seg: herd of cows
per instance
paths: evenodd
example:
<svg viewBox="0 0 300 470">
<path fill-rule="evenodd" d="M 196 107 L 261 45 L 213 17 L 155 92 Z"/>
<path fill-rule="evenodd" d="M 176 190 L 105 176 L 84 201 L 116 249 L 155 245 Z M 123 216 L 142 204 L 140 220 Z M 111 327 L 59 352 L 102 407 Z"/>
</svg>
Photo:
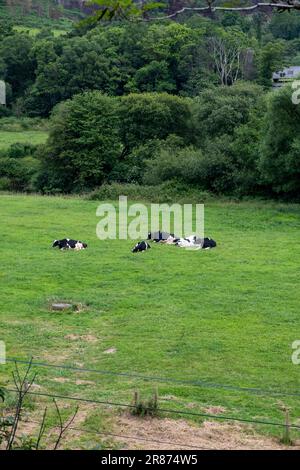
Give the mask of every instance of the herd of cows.
<svg viewBox="0 0 300 470">
<path fill-rule="evenodd" d="M 176 237 L 176 235 L 160 231 L 155 232 L 149 232 L 147 241 L 141 241 L 136 244 L 132 250 L 133 253 L 143 252 L 151 248 L 150 244 L 147 242 L 150 241 L 157 243 L 161 243 L 170 244 L 185 248 L 200 249 L 210 249 L 216 247 L 216 243 L 213 239 L 209 238 L 201 238 L 194 235 L 184 238 Z M 78 240 L 68 239 L 66 238 L 61 240 L 54 240 L 52 247 L 54 248 L 58 248 L 61 250 L 73 250 L 77 251 L 85 249 L 89 246 L 88 245 Z"/>
<path fill-rule="evenodd" d="M 148 237 L 148 241 L 146 241 L 142 241 L 136 244 L 132 251 L 134 253 L 146 251 L 147 249 L 151 248 L 150 244 L 147 242 L 152 241 L 156 243 L 163 243 L 171 245 L 175 245 L 183 248 L 204 249 L 210 249 L 216 247 L 216 243 L 213 239 L 209 238 L 201 238 L 194 235 L 184 238 L 165 232 L 157 231 L 159 232 L 149 232 Z"/>
</svg>

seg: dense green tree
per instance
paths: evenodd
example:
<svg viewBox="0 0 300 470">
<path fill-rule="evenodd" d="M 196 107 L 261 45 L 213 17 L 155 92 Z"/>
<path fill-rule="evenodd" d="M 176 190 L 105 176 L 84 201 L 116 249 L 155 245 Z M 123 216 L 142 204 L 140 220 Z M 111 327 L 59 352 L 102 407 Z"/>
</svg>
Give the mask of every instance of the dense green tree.
<svg viewBox="0 0 300 470">
<path fill-rule="evenodd" d="M 56 41 L 52 44 L 48 41 L 40 43 L 33 51 L 38 64 L 36 81 L 30 90 L 25 101 L 25 106 L 29 111 L 29 115 L 40 115 L 47 116 L 55 104 L 67 99 L 80 92 L 96 89 L 111 95 L 115 95 L 119 94 L 120 83 L 122 82 L 121 73 L 118 67 L 119 59 L 116 55 L 105 49 L 105 45 L 95 40 L 90 40 L 86 37 L 76 37 L 71 39 L 60 41 Z"/>
<path fill-rule="evenodd" d="M 101 185 L 111 171 L 121 152 L 121 145 L 118 134 L 117 99 L 102 95 L 97 91 L 80 94 L 61 104 L 54 110 L 51 122 L 50 136 L 47 145 L 41 150 L 42 172 L 37 183 L 38 187 L 45 191 L 73 192 L 86 190 Z"/>
<path fill-rule="evenodd" d="M 27 88 L 32 84 L 35 78 L 35 70 L 36 64 L 34 60 L 31 56 L 31 51 L 33 44 L 33 40 L 29 35 L 16 33 L 5 37 L 0 43 L 0 56 L 4 69 L 2 73 L 4 79 L 11 85 L 13 96 L 14 98 L 19 96 L 24 93 Z"/>
<path fill-rule="evenodd" d="M 240 82 L 231 87 L 222 87 L 211 90 L 204 91 L 193 102 L 193 117 L 196 130 L 197 141 L 200 146 L 208 139 L 213 139 L 218 136 L 225 135 L 232 135 L 237 127 L 247 123 L 252 109 L 259 105 L 259 99 L 263 93 L 262 89 L 258 86 L 245 82 Z"/>
<path fill-rule="evenodd" d="M 238 79 L 243 78 L 243 67 L 247 49 L 254 46 L 256 44 L 250 38 L 237 27 L 225 28 L 216 28 L 212 35 L 207 39 L 207 47 L 213 61 L 214 66 L 219 78 L 219 83 L 226 86 L 234 84 Z"/>
<path fill-rule="evenodd" d="M 39 169 L 39 162 L 36 158 L 30 157 L 20 158 L 0 157 L 0 189 L 4 190 L 17 191 L 33 191 L 33 179 L 37 173 Z"/>
<path fill-rule="evenodd" d="M 265 189 L 261 176 L 259 165 L 260 165 L 260 148 L 262 137 L 263 121 L 265 100 L 261 99 L 261 108 L 251 110 L 248 122 L 236 128 L 228 152 L 234 165 L 234 169 L 232 177 L 233 185 L 232 189 L 236 195 L 261 195 Z"/>
<path fill-rule="evenodd" d="M 290 87 L 285 87 L 278 92 L 269 94 L 268 101 L 267 112 L 265 118 L 261 155 L 261 167 L 266 183 L 270 185 L 273 191 L 283 196 L 284 194 L 289 197 L 300 198 L 300 108 L 298 102 L 299 95 L 292 95 L 296 92 Z"/>
<path fill-rule="evenodd" d="M 160 94 L 156 93 L 145 93 L 143 94 L 132 94 L 121 98 L 119 111 L 121 127 L 120 131 L 122 140 L 124 147 L 124 154 L 141 145 L 145 144 L 147 141 L 155 139 L 163 140 L 171 134 L 178 135 L 188 142 L 193 140 L 191 121 L 190 100 L 186 98 L 182 98 L 164 93 Z"/>
<path fill-rule="evenodd" d="M 155 60 L 137 70 L 135 74 L 131 83 L 127 84 L 126 88 L 131 91 L 154 92 L 154 91 L 161 92 L 169 92 L 176 91 L 176 84 L 171 75 L 169 70 L 168 65 L 165 61 L 157 61 Z"/>
<path fill-rule="evenodd" d="M 202 190 L 208 190 L 217 193 L 224 193 L 232 191 L 234 187 L 234 182 L 233 177 L 235 168 L 232 160 L 225 151 L 230 145 L 230 141 L 228 137 L 220 139 L 216 139 L 207 145 L 204 151 L 198 148 L 190 147 L 168 149 L 163 145 L 155 158 L 147 162 L 147 168 L 144 177 L 144 182 L 153 185 L 168 181 L 175 181 L 184 183 L 190 186 L 197 187 Z"/>
<path fill-rule="evenodd" d="M 298 38 L 300 33 L 300 14 L 297 12 L 291 12 L 287 15 L 279 14 L 274 14 L 271 19 L 269 26 L 270 31 L 271 31 L 275 38 L 282 39 L 290 40 Z"/>
<path fill-rule="evenodd" d="M 272 41 L 274 42 L 269 42 L 261 49 L 260 54 L 258 59 L 259 79 L 259 83 L 264 86 L 270 87 L 272 82 L 271 81 L 272 75 L 275 71 L 280 70 L 283 66 L 285 61 L 284 58 L 285 46 L 284 42 L 280 41 Z"/>
<path fill-rule="evenodd" d="M 0 41 L 7 36 L 9 36 L 13 34 L 13 23 L 10 21 L 1 19 L 0 22 Z"/>
</svg>

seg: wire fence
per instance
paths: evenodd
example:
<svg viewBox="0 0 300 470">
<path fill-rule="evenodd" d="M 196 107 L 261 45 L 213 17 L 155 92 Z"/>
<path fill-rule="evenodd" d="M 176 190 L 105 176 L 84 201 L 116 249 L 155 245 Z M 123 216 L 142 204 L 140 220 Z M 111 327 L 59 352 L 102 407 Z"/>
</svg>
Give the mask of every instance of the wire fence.
<svg viewBox="0 0 300 470">
<path fill-rule="evenodd" d="M 33 367 L 39 367 L 66 370 L 76 373 L 88 373 L 117 376 L 154 382 L 162 382 L 195 386 L 200 387 L 209 387 L 215 389 L 233 390 L 242 393 L 252 393 L 270 396 L 282 396 L 299 397 L 300 393 L 294 392 L 284 392 L 276 390 L 270 390 L 255 388 L 233 386 L 225 384 L 211 383 L 200 380 L 185 380 L 144 375 L 132 373 L 95 369 L 75 367 L 67 364 L 52 364 L 45 362 L 37 362 L 30 360 L 11 358 L 6 358 L 7 362 L 18 364 L 30 365 Z M 198 418 L 202 420 L 207 419 L 226 422 L 230 422 L 279 428 L 279 429 L 300 431 L 300 425 L 291 423 L 274 421 L 270 419 L 253 419 L 240 416 L 233 416 L 222 414 L 217 414 L 187 410 L 179 407 L 175 408 L 163 407 L 157 406 L 155 411 L 159 416 L 168 415 L 194 418 Z M 136 403 L 124 403 L 117 401 L 104 400 L 61 394 L 57 394 L 40 391 L 34 391 L 30 389 L 27 394 L 38 399 L 42 398 L 64 400 L 79 403 L 86 403 L 104 407 L 112 407 L 134 411 L 137 407 Z M 186 448 L 196 448 L 200 450 L 210 450 L 210 448 L 202 448 L 178 442 L 165 441 L 153 439 L 149 439 L 137 436 L 128 436 L 94 430 L 78 428 L 73 426 L 69 429 L 78 432 L 125 439 L 155 443 L 161 445 L 165 445 L 180 446 Z M 5 391 L 11 393 L 18 393 L 17 389 L 8 387 L 4 387 Z M 144 405 L 144 411 L 151 411 L 151 408 Z"/>
<path fill-rule="evenodd" d="M 262 425 L 286 428 L 286 424 L 271 421 L 259 420 L 229 416 L 204 413 L 189 411 L 181 409 L 157 408 L 157 412 L 162 414 L 166 413 L 170 414 L 202 418 L 206 418 L 244 423 Z M 121 408 L 136 409 L 136 404 L 123 403 L 101 400 L 96 400 L 65 395 L 61 395 L 43 392 L 38 392 L 28 391 L 28 395 L 66 400 L 78 402 L 95 404 Z M 300 430 L 300 425 L 290 424 L 288 428 Z M 4 388 L 4 390 L 14 393 L 18 391 L 16 389 Z M 151 407 L 145 407 L 145 410 L 151 411 Z"/>
<path fill-rule="evenodd" d="M 292 391 L 286 391 L 267 389 L 263 389 L 256 387 L 244 387 L 232 385 L 208 382 L 200 379 L 195 380 L 183 379 L 178 379 L 166 377 L 154 376 L 149 376 L 142 374 L 126 372 L 119 372 L 108 370 L 95 369 L 80 367 L 64 364 L 53 364 L 45 362 L 23 360 L 21 359 L 8 357 L 10 358 L 6 358 L 6 362 L 28 365 L 31 361 L 32 366 L 73 371 L 73 372 L 88 373 L 120 377 L 153 382 L 170 383 L 178 385 L 184 385 L 203 388 L 221 389 L 246 393 L 250 393 L 268 396 L 300 397 L 300 392 Z"/>
</svg>

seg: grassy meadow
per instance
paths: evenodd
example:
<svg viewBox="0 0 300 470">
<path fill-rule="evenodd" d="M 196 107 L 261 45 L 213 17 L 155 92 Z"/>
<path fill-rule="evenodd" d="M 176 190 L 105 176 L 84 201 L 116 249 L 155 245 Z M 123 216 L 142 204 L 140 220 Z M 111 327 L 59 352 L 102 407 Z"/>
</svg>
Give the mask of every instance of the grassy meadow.
<svg viewBox="0 0 300 470">
<path fill-rule="evenodd" d="M 16 32 L 25 33 L 29 34 L 31 36 L 35 36 L 40 33 L 42 29 L 37 27 L 17 26 L 15 26 L 14 29 Z M 56 28 L 52 29 L 52 34 L 53 32 L 54 37 L 58 37 L 67 34 L 67 30 L 59 29 L 54 29 Z"/>
<path fill-rule="evenodd" d="M 218 248 L 208 251 L 188 251 L 173 246 L 155 245 L 147 253 L 131 254 L 133 241 L 101 241 L 96 238 L 97 202 L 74 198 L 1 195 L 0 200 L 1 234 L 0 261 L 0 340 L 6 341 L 8 358 L 26 359 L 32 356 L 37 361 L 123 373 L 119 376 L 37 367 L 38 376 L 35 382 L 41 391 L 122 403 L 130 403 L 134 391 L 139 390 L 143 398 L 149 397 L 156 386 L 160 397 L 160 407 L 202 412 L 213 406 L 222 407 L 224 415 L 284 422 L 280 404 L 290 405 L 292 422 L 300 424 L 300 397 L 268 396 L 216 387 L 192 385 L 154 379 L 147 381 L 125 375 L 134 374 L 178 380 L 193 380 L 222 385 L 299 393 L 300 367 L 291 363 L 291 343 L 300 337 L 299 244 L 300 206 L 258 202 L 231 203 L 211 202 L 205 205 L 205 233 L 218 241 Z M 82 239 L 89 244 L 88 250 L 80 252 L 60 252 L 50 248 L 54 239 L 67 237 Z M 53 301 L 70 301 L 83 306 L 78 313 L 54 313 L 49 307 Z M 14 365 L 1 366 L 1 382 L 6 379 L 12 387 L 11 371 Z M 261 426 L 260 432 L 279 434 L 279 429 Z"/>
<path fill-rule="evenodd" d="M 7 149 L 11 145 L 17 143 L 26 144 L 39 145 L 45 143 L 48 137 L 48 133 L 44 131 L 36 131 L 38 130 L 30 131 L 22 131 L 18 132 L 8 131 L 4 131 L 0 130 L 0 149 Z"/>
</svg>

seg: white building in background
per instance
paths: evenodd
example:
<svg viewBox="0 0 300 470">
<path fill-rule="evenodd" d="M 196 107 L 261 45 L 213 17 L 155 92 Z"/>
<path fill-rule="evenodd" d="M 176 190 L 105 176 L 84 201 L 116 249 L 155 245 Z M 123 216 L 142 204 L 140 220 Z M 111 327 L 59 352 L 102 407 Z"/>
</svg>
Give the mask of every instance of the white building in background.
<svg viewBox="0 0 300 470">
<path fill-rule="evenodd" d="M 0 105 L 6 105 L 6 85 L 4 81 L 2 80 L 0 80 Z"/>
<path fill-rule="evenodd" d="M 287 67 L 280 71 L 277 71 L 273 73 L 272 77 L 273 87 L 275 88 L 279 88 L 283 86 L 287 83 L 296 79 L 300 77 L 300 66 L 290 66 L 292 67 Z"/>
</svg>

